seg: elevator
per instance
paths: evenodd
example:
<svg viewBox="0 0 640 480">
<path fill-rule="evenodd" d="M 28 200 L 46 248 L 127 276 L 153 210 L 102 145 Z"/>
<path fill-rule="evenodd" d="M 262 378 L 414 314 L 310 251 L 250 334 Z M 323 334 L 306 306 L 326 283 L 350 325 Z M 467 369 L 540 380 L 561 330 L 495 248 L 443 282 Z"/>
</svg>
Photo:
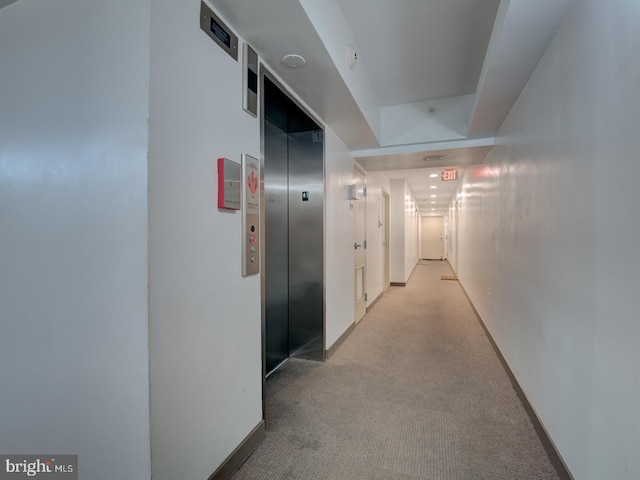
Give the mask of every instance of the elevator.
<svg viewBox="0 0 640 480">
<path fill-rule="evenodd" d="M 265 374 L 271 373 L 289 357 L 297 357 L 314 360 L 324 360 L 324 141 L 322 128 L 306 113 L 273 81 L 265 74 L 263 78 L 262 101 L 264 192 L 264 258 L 263 283 Z"/>
</svg>

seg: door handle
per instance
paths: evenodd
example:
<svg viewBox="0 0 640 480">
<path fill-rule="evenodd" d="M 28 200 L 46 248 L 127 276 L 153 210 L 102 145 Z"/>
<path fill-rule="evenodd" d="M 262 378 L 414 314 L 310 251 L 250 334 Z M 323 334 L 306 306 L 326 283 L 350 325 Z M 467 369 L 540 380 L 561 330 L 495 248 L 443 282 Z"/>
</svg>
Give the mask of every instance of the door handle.
<svg viewBox="0 0 640 480">
<path fill-rule="evenodd" d="M 354 249 L 357 249 L 361 247 L 361 245 L 356 242 L 354 244 Z"/>
</svg>

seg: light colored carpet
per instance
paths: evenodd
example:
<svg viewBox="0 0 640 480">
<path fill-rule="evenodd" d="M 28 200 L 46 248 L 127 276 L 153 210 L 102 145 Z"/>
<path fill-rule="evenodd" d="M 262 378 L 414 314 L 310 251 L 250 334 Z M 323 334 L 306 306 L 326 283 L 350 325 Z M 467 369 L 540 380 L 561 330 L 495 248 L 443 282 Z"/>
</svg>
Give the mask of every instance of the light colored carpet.
<svg viewBox="0 0 640 480">
<path fill-rule="evenodd" d="M 231 478 L 236 480 L 558 480 L 557 475 L 507 376 L 457 282 L 440 281 L 441 275 L 452 275 L 447 262 L 428 262 L 418 265 L 406 287 L 391 287 L 327 363 L 291 360 L 269 378 L 266 385 L 267 434 L 265 440 L 243 466 Z"/>
</svg>

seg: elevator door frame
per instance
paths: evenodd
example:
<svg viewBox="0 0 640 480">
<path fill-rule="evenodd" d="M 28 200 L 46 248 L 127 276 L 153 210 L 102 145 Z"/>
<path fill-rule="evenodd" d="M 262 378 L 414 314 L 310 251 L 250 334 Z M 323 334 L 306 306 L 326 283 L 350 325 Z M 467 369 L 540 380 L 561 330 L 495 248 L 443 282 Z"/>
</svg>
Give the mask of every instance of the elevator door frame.
<svg viewBox="0 0 640 480">
<path fill-rule="evenodd" d="M 264 79 L 267 78 L 277 86 L 300 110 L 324 130 L 324 123 L 306 107 L 295 96 L 261 61 L 259 74 L 260 84 L 260 144 L 261 152 L 260 156 L 261 168 L 261 220 L 261 232 L 266 232 L 264 175 L 265 169 L 265 140 L 264 136 L 265 122 L 265 116 Z M 262 255 L 260 260 L 261 298 L 261 334 L 262 356 L 263 400 L 263 415 L 264 413 L 264 385 L 267 373 L 266 368 L 266 306 L 265 283 L 265 255 Z M 326 353 L 326 201 L 323 201 L 322 223 L 323 237 L 322 242 L 323 246 L 322 299 L 322 318 L 323 328 L 322 338 L 323 358 Z M 324 168 L 325 157 L 323 152 L 323 196 L 326 200 L 326 172 Z M 260 237 L 260 245 L 261 251 L 265 252 L 265 234 Z"/>
</svg>

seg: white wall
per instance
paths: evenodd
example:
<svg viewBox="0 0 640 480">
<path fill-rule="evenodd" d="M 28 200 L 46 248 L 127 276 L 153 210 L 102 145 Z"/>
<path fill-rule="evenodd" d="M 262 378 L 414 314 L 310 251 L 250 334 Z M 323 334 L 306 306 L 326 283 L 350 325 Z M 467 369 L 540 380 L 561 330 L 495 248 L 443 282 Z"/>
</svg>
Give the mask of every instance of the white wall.
<svg viewBox="0 0 640 480">
<path fill-rule="evenodd" d="M 450 221 L 448 213 L 448 211 L 447 214 L 443 216 L 444 226 L 443 236 L 444 250 L 444 259 L 448 259 L 449 251 L 449 243 Z"/>
<path fill-rule="evenodd" d="M 326 346 L 328 350 L 354 322 L 355 312 L 355 290 L 354 251 L 353 247 L 355 231 L 354 212 L 349 208 L 350 203 L 347 197 L 347 185 L 354 181 L 354 166 L 348 149 L 329 127 L 325 125 L 325 229 L 326 246 L 325 251 L 325 275 L 326 315 L 325 319 L 326 337 Z"/>
<path fill-rule="evenodd" d="M 389 213 L 390 232 L 389 233 L 389 252 L 390 282 L 401 283 L 405 281 L 405 241 L 404 237 L 405 225 L 405 200 L 404 195 L 405 181 L 401 179 L 391 179 L 389 182 L 390 186 Z"/>
<path fill-rule="evenodd" d="M 640 264 L 637 248 L 640 226 L 634 207 L 640 203 L 637 182 L 640 172 L 637 158 L 640 147 L 637 119 L 640 103 L 640 3 L 631 0 L 577 1 L 500 130 L 498 145 L 488 154 L 486 165 L 467 170 L 460 195 L 459 274 L 463 284 L 576 480 L 640 479 L 640 374 L 638 273 Z"/>
<path fill-rule="evenodd" d="M 78 453 L 81 478 L 110 480 L 115 478 L 150 479 L 147 324 L 147 145 L 149 54 L 149 0 L 61 0 L 54 2 L 22 0 L 0 10 L 0 52 L 2 85 L 0 89 L 0 312 L 0 383 L 2 387 L 2 407 L 0 414 L 0 452 L 22 454 Z"/>
<path fill-rule="evenodd" d="M 216 159 L 223 156 L 239 163 L 242 152 L 260 157 L 259 120 L 243 111 L 241 101 L 242 67 L 213 42 L 199 27 L 199 1 L 159 0 L 152 3 L 151 44 L 151 108 L 149 171 L 150 286 L 150 371 L 152 468 L 155 479 L 207 478 L 259 423 L 262 417 L 261 390 L 262 380 L 260 290 L 260 276 L 241 277 L 241 218 L 239 212 L 222 212 L 217 209 Z"/>
<path fill-rule="evenodd" d="M 416 201 L 415 197 L 407 184 L 405 183 L 404 197 L 405 201 L 404 215 L 405 219 L 404 237 L 405 245 L 404 267 L 405 283 L 409 278 L 419 259 L 419 214 L 417 210 Z"/>
<path fill-rule="evenodd" d="M 456 274 L 458 269 L 457 262 L 457 250 L 456 246 L 458 241 L 457 220 L 458 215 L 456 203 L 458 198 L 454 198 L 449 207 L 446 218 L 448 223 L 447 236 L 448 234 L 447 243 L 447 260 Z"/>
<path fill-rule="evenodd" d="M 241 110 L 241 64 L 235 62 L 201 31 L 197 23 L 199 4 L 188 5 L 176 0 L 153 2 L 151 65 L 150 194 L 151 396 L 152 444 L 154 479 L 207 478 L 261 420 L 261 369 L 260 278 L 241 278 L 240 213 L 219 212 L 216 205 L 216 158 L 223 156 L 238 161 L 242 152 L 260 157 L 260 122 Z M 346 195 L 346 186 L 353 180 L 353 163 L 347 147 L 329 127 L 325 129 L 326 255 L 326 348 L 330 348 L 354 321 L 353 218 Z"/>
<path fill-rule="evenodd" d="M 418 261 L 418 216 L 415 199 L 404 179 L 390 179 L 390 231 L 389 235 L 390 247 L 390 282 L 406 283 Z"/>
<path fill-rule="evenodd" d="M 475 94 L 451 97 L 407 104 L 387 106 L 381 108 L 381 145 L 399 145 L 443 141 L 449 141 L 453 139 L 465 139 L 468 128 L 469 118 L 474 106 Z M 431 113 L 429 109 L 435 109 Z"/>
</svg>

